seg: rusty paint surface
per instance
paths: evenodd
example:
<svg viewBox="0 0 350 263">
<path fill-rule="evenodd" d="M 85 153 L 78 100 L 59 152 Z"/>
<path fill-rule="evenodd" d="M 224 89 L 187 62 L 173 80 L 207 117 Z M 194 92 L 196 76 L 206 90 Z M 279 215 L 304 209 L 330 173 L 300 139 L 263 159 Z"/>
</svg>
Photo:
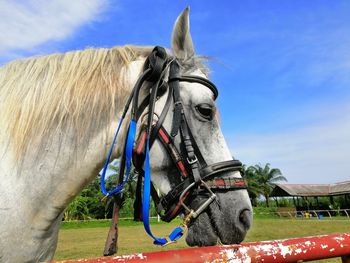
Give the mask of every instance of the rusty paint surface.
<svg viewBox="0 0 350 263">
<path fill-rule="evenodd" d="M 280 240 L 256 242 L 239 245 L 215 246 L 211 247 L 195 248 L 157 252 L 152 252 L 112 257 L 106 257 L 100 258 L 63 261 L 61 262 L 85 262 L 89 263 L 98 262 L 164 262 L 168 263 L 183 262 L 200 262 L 215 263 L 228 262 L 232 263 L 277 262 L 289 262 L 306 261 L 336 257 L 342 257 L 343 262 L 349 262 L 350 248 L 350 233 L 337 234 Z"/>
</svg>

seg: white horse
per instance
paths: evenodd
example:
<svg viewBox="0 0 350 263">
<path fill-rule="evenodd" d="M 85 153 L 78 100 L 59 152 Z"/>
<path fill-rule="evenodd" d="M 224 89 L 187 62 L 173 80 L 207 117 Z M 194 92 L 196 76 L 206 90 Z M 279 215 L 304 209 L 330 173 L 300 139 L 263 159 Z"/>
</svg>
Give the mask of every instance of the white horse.
<svg viewBox="0 0 350 263">
<path fill-rule="evenodd" d="M 27 59 L 10 63 L 0 69 L 0 136 L 0 262 L 31 262 L 46 261 L 53 258 L 57 243 L 59 226 L 66 206 L 98 172 L 103 163 L 115 129 L 127 98 L 135 82 L 142 71 L 143 63 L 152 48 L 144 47 L 125 46 L 108 49 L 90 49 Z M 217 200 L 190 225 L 186 241 L 191 246 L 215 245 L 219 242 L 226 244 L 242 242 L 251 224 L 251 205 L 246 190 L 217 192 Z M 197 105 L 209 105 L 209 114 L 217 117 L 217 111 L 210 90 L 198 83 L 181 83 L 181 94 L 188 123 L 198 145 L 208 164 L 233 159 L 219 127 L 218 118 L 205 119 L 199 111 Z M 191 75 L 207 77 L 207 70 L 195 54 L 189 30 L 189 12 L 187 8 L 177 19 L 172 33 L 172 55 L 181 62 L 181 69 Z M 173 176 L 172 164 L 162 145 L 156 142 L 151 151 L 152 181 L 162 193 L 167 193 L 172 187 L 169 179 Z M 159 113 L 163 109 L 166 95 L 157 101 L 155 111 Z M 171 128 L 172 113 L 164 121 L 164 127 Z M 126 126 L 122 126 L 119 141 L 123 141 L 126 135 Z M 240 177 L 238 171 L 221 175 L 225 177 Z M 120 156 L 122 148 L 117 146 L 113 157 Z"/>
</svg>

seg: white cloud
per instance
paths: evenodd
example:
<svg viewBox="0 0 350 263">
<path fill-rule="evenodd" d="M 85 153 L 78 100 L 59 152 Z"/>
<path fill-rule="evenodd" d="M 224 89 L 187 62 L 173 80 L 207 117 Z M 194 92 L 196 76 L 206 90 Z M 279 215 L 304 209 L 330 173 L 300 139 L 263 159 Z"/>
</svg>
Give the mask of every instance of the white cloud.
<svg viewBox="0 0 350 263">
<path fill-rule="evenodd" d="M 91 0 L 87 1 L 83 0 L 56 0 L 48 1 L 44 0 L 16 1 L 6 0 L 0 2 L 0 57 L 12 53 L 13 56 L 13 50 L 23 50 L 27 51 L 40 45 L 52 41 L 56 41 L 64 39 L 68 37 L 82 25 L 95 20 L 102 11 L 107 5 L 107 0 Z"/>
<path fill-rule="evenodd" d="M 348 180 L 350 179 L 350 107 L 347 105 L 342 105 L 329 110 L 331 112 L 337 112 L 337 114 L 324 114 L 320 110 L 318 115 L 328 116 L 316 124 L 310 117 L 314 114 L 305 114 L 306 118 L 310 118 L 310 124 L 301 128 L 279 132 L 271 132 L 267 134 L 255 134 L 231 136 L 230 141 L 235 141 L 231 144 L 235 157 L 250 165 L 270 163 L 272 167 L 280 168 L 284 176 L 292 183 L 331 183 Z"/>
</svg>

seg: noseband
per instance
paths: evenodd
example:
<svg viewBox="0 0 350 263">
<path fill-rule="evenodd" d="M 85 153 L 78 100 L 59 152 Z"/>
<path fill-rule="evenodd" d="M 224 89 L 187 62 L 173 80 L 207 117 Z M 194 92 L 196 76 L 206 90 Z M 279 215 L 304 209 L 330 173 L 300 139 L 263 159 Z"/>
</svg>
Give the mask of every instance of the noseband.
<svg viewBox="0 0 350 263">
<path fill-rule="evenodd" d="M 131 113 L 131 119 L 120 165 L 120 176 L 126 174 L 122 183 L 115 189 L 107 191 L 104 186 L 104 176 L 113 150 L 112 146 L 101 177 L 101 187 L 104 194 L 108 196 L 120 193 L 128 178 L 132 161 L 139 176 L 137 196 L 141 196 L 141 182 L 143 177 L 144 183 L 142 209 L 142 218 L 147 232 L 154 238 L 156 244 L 160 240 L 154 237 L 145 223 L 145 217 L 148 217 L 149 201 L 151 194 L 156 205 L 157 212 L 163 220 L 169 222 L 182 212 L 186 212 L 185 224 L 205 210 L 216 197 L 214 191 L 231 191 L 248 188 L 243 178 L 221 177 L 226 172 L 242 172 L 242 163 L 237 160 L 230 160 L 211 164 L 207 163 L 199 148 L 188 124 L 180 95 L 180 82 L 198 83 L 210 89 L 214 100 L 218 97 L 218 91 L 215 85 L 207 79 L 197 76 L 180 74 L 180 64 L 175 58 L 168 56 L 164 48 L 156 46 L 145 62 L 143 72 L 137 81 L 125 107 L 113 144 L 114 145 L 122 122 L 132 102 Z M 165 196 L 159 197 L 150 181 L 149 151 L 156 140 L 161 143 L 166 150 L 177 172 L 177 183 Z M 168 91 L 165 105 L 160 115 L 156 115 L 154 111 L 156 101 L 166 93 Z M 162 126 L 170 108 L 173 104 L 173 112 L 172 125 L 170 133 Z M 187 205 L 199 194 L 206 199 L 194 210 Z M 146 84 L 150 91 L 143 101 L 139 103 L 139 93 Z M 139 135 L 135 143 L 136 123 L 141 123 Z M 136 198 L 140 203 L 134 207 L 141 207 L 141 198 Z M 175 141 L 178 136 L 180 144 L 175 146 Z M 178 239 L 170 236 L 170 240 Z"/>
</svg>

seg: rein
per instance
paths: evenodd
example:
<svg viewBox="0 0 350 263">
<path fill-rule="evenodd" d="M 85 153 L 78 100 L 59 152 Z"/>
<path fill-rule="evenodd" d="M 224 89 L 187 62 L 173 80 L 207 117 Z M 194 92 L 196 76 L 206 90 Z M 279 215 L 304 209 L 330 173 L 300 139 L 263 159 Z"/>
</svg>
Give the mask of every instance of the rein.
<svg viewBox="0 0 350 263">
<path fill-rule="evenodd" d="M 187 122 L 180 94 L 180 82 L 198 83 L 212 90 L 214 101 L 218 96 L 218 91 L 215 85 L 207 79 L 197 76 L 181 75 L 179 62 L 174 58 L 168 56 L 164 48 L 156 46 L 146 60 L 143 72 L 137 81 L 126 104 L 103 169 L 101 177 L 101 189 L 106 198 L 120 194 L 130 175 L 132 161 L 139 176 L 137 185 L 141 186 L 143 177 L 142 218 L 145 230 L 153 238 L 156 245 L 165 245 L 174 242 L 183 235 L 189 221 L 194 219 L 210 205 L 216 198 L 214 191 L 222 191 L 246 189 L 247 187 L 245 180 L 241 178 L 223 178 L 219 175 L 229 171 L 237 171 L 242 173 L 242 163 L 237 160 L 231 160 L 208 165 L 197 144 Z M 156 140 L 160 142 L 166 150 L 177 171 L 179 183 L 168 192 L 165 196 L 159 197 L 151 182 L 149 151 Z M 119 179 L 120 185 L 109 191 L 105 188 L 105 175 L 121 126 L 130 107 L 131 119 L 129 123 L 127 135 L 124 145 L 124 153 L 120 163 Z M 166 238 L 158 238 L 153 235 L 149 225 L 149 211 L 151 194 L 156 205 L 156 209 L 162 220 L 169 222 L 182 212 L 186 214 L 184 221 Z M 159 116 L 154 113 L 155 104 L 159 97 L 164 95 L 168 91 L 166 102 L 164 108 Z M 171 131 L 169 132 L 163 127 L 163 123 L 169 111 L 171 103 L 174 107 Z M 204 195 L 208 198 L 194 210 L 187 206 L 198 194 Z M 139 103 L 139 94 L 144 85 L 151 90 L 143 101 Z M 141 210 L 141 187 L 137 187 L 136 210 Z M 136 129 L 139 122 L 141 126 L 138 137 L 135 143 Z M 175 140 L 179 135 L 180 141 L 179 148 L 174 144 Z M 164 78 L 169 71 L 168 79 Z"/>
</svg>

